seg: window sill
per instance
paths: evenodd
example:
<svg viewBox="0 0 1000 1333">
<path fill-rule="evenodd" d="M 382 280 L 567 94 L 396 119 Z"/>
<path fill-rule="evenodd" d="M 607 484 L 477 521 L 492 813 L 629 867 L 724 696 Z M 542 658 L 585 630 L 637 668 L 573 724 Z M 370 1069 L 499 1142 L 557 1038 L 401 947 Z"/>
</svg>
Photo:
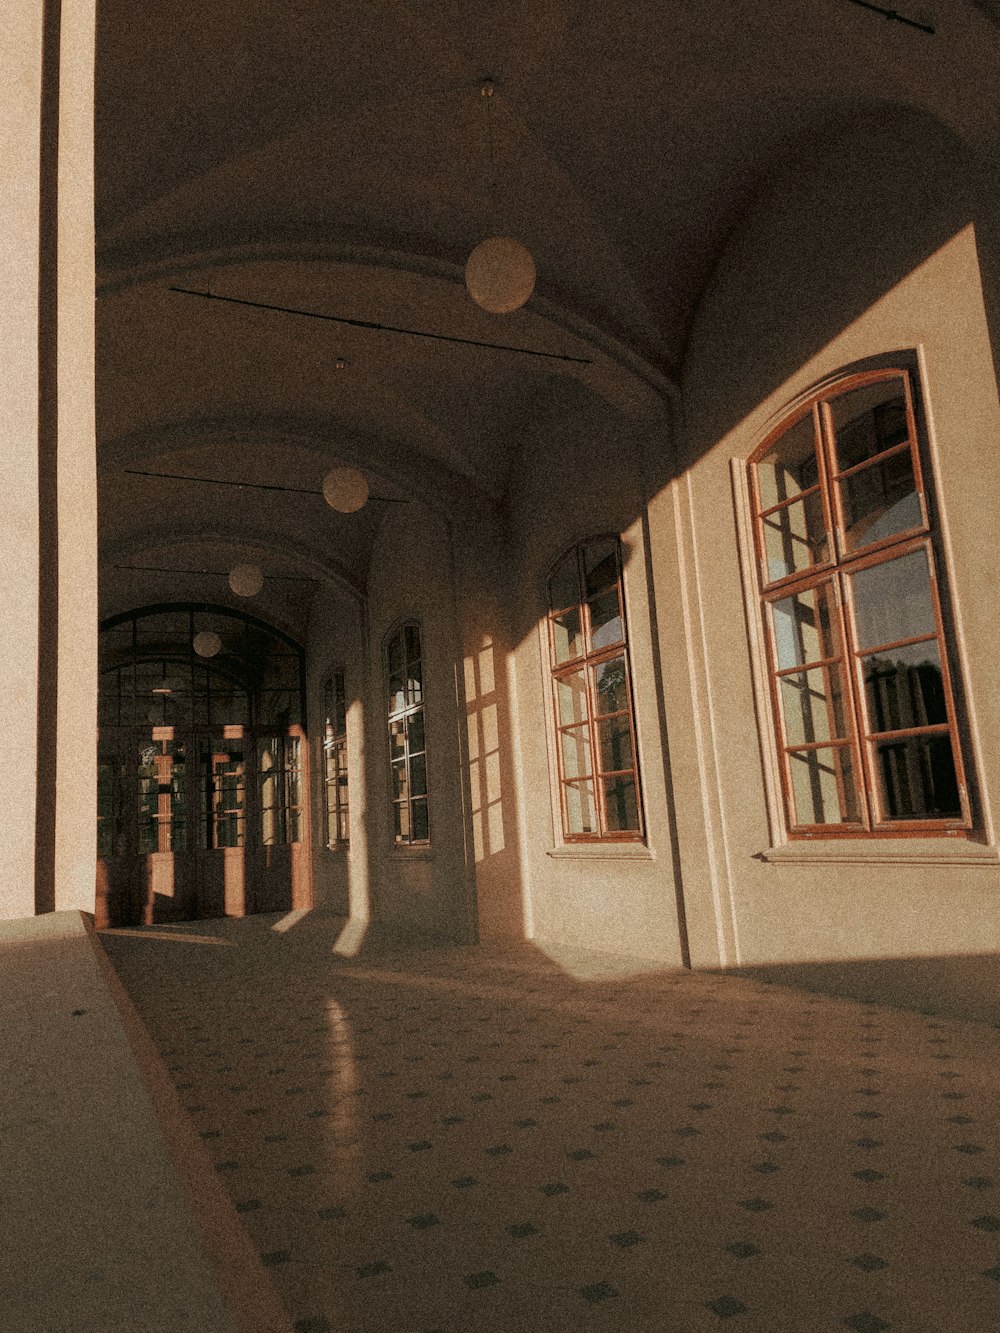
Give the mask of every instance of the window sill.
<svg viewBox="0 0 1000 1333">
<path fill-rule="evenodd" d="M 546 850 L 546 855 L 555 859 L 604 860 L 616 861 L 627 860 L 651 861 L 656 859 L 656 854 L 649 846 L 639 843 L 626 843 L 567 843 Z"/>
<path fill-rule="evenodd" d="M 755 859 L 772 864 L 834 864 L 969 865 L 1000 865 L 1000 847 L 953 838 L 935 838 L 899 840 L 869 839 L 832 839 L 825 841 L 806 840 L 791 842 L 757 853 Z"/>
<path fill-rule="evenodd" d="M 407 861 L 420 860 L 429 861 L 434 859 L 434 851 L 428 846 L 395 846 L 389 856 L 391 860 L 400 861 Z"/>
</svg>

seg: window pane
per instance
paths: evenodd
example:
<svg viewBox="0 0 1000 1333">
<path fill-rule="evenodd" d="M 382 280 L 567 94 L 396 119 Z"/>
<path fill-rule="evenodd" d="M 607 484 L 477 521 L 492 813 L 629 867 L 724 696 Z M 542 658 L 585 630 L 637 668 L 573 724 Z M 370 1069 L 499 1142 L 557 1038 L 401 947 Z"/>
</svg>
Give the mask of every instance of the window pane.
<svg viewBox="0 0 1000 1333">
<path fill-rule="evenodd" d="M 947 734 L 879 742 L 876 747 L 879 796 L 885 819 L 959 818 L 961 814 L 958 786 L 950 738 Z"/>
<path fill-rule="evenodd" d="M 947 723 L 947 712 L 939 649 L 935 640 L 894 649 L 890 653 L 874 654 L 863 659 L 869 730 L 873 732 L 893 731 Z"/>
<path fill-rule="evenodd" d="M 406 723 L 403 718 L 389 723 L 390 755 L 390 761 L 401 760 L 405 754 L 405 737 Z"/>
<path fill-rule="evenodd" d="M 605 812 L 609 831 L 638 831 L 639 823 L 635 781 L 632 776 L 622 776 L 604 780 Z"/>
<path fill-rule="evenodd" d="M 586 598 L 591 598 L 596 594 L 616 586 L 618 578 L 617 540 L 611 540 L 589 543 L 583 549 Z"/>
<path fill-rule="evenodd" d="M 410 840 L 410 827 L 409 806 L 405 800 L 394 804 L 395 840 L 405 842 Z"/>
<path fill-rule="evenodd" d="M 858 647 L 873 648 L 883 644 L 935 633 L 936 623 L 931 595 L 927 555 L 923 549 L 865 569 L 852 576 Z"/>
<path fill-rule="evenodd" d="M 390 674 L 388 694 L 388 710 L 390 714 L 397 713 L 405 707 L 406 701 L 402 674 Z"/>
<path fill-rule="evenodd" d="M 597 709 L 599 716 L 629 710 L 629 702 L 624 654 L 610 659 L 594 668 L 597 697 Z"/>
<path fill-rule="evenodd" d="M 787 598 L 783 598 L 771 604 L 777 663 L 777 668 L 781 670 L 828 658 L 840 656 L 839 637 L 834 634 L 832 587 L 831 583 L 824 583 Z"/>
<path fill-rule="evenodd" d="M 412 807 L 412 841 L 427 841 L 429 837 L 429 822 L 427 800 L 413 800 Z"/>
<path fill-rule="evenodd" d="M 392 779 L 392 791 L 393 799 L 404 799 L 408 796 L 407 769 L 405 762 L 392 763 L 391 773 Z"/>
<path fill-rule="evenodd" d="M 761 509 L 767 509 L 780 502 L 791 498 L 818 483 L 818 465 L 816 455 L 813 417 L 810 413 L 784 433 L 757 465 L 757 473 Z"/>
<path fill-rule="evenodd" d="M 784 676 L 778 679 L 785 730 L 785 743 L 791 745 L 845 738 L 846 734 L 844 719 L 841 675 L 839 667 L 832 666 Z"/>
<path fill-rule="evenodd" d="M 901 379 L 893 378 L 854 390 L 833 400 L 831 407 L 834 424 L 838 467 L 842 472 L 906 440 L 908 436 L 904 387 Z"/>
<path fill-rule="evenodd" d="M 419 660 L 414 662 L 408 662 L 407 671 L 407 704 L 412 705 L 422 701 L 422 667 Z"/>
<path fill-rule="evenodd" d="M 590 729 L 585 725 L 560 732 L 563 760 L 563 772 L 565 777 L 571 779 L 589 777 L 592 771 L 592 764 L 590 750 Z"/>
<path fill-rule="evenodd" d="M 557 566 L 550 580 L 550 609 L 554 611 L 560 610 L 579 604 L 582 599 L 580 591 L 576 549 L 574 549 Z"/>
<path fill-rule="evenodd" d="M 567 726 L 585 721 L 588 715 L 586 677 L 582 670 L 559 678 L 556 683 L 558 712 L 560 725 Z"/>
<path fill-rule="evenodd" d="M 567 829 L 570 834 L 592 833 L 597 831 L 594 813 L 594 794 L 592 781 L 566 783 L 564 787 L 567 822 Z"/>
<path fill-rule="evenodd" d="M 621 715 L 599 722 L 601 755 L 600 764 L 602 772 L 613 772 L 633 768 L 633 759 L 630 722 L 628 715 Z"/>
<path fill-rule="evenodd" d="M 410 781 L 411 793 L 415 796 L 423 796 L 427 794 L 426 771 L 426 761 L 424 755 L 411 757 L 410 768 Z"/>
<path fill-rule="evenodd" d="M 412 664 L 420 659 L 421 655 L 420 632 L 419 627 L 415 625 L 406 625 L 403 630 L 405 642 L 406 655 L 408 664 Z"/>
<path fill-rule="evenodd" d="M 394 635 L 387 648 L 387 663 L 390 677 L 401 677 L 403 670 L 403 636 L 401 631 Z"/>
<path fill-rule="evenodd" d="M 406 720 L 407 736 L 409 751 L 411 755 L 423 752 L 425 748 L 424 714 L 422 708 L 408 715 Z"/>
<path fill-rule="evenodd" d="M 912 454 L 907 450 L 881 461 L 873 463 L 852 474 L 840 483 L 844 512 L 846 548 L 853 550 L 906 530 L 921 527 L 924 521 L 913 471 Z"/>
<path fill-rule="evenodd" d="M 763 530 L 767 581 L 771 582 L 829 559 L 829 546 L 820 491 L 818 490 L 768 515 L 763 521 Z"/>
<path fill-rule="evenodd" d="M 575 607 L 560 615 L 552 618 L 552 628 L 556 664 L 581 656 L 584 649 L 581 624 L 580 607 Z"/>
<path fill-rule="evenodd" d="M 858 804 L 850 753 L 848 746 L 793 752 L 788 755 L 793 797 L 795 824 L 836 824 L 858 821 Z"/>
<path fill-rule="evenodd" d="M 598 650 L 622 641 L 623 637 L 623 623 L 617 587 L 613 587 L 610 591 L 588 602 L 591 632 L 591 650 Z"/>
</svg>

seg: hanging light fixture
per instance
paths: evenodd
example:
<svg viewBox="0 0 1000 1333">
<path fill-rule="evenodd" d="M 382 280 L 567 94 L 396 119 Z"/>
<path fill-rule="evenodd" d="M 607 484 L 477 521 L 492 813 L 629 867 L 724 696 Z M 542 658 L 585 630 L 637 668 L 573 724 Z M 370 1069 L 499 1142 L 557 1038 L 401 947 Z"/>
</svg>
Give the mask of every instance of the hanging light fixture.
<svg viewBox="0 0 1000 1333">
<path fill-rule="evenodd" d="M 231 589 L 236 595 L 243 597 L 251 597 L 257 595 L 262 589 L 264 582 L 263 572 L 260 567 L 252 564 L 237 564 L 231 570 L 228 576 L 228 582 Z"/>
<path fill-rule="evenodd" d="M 196 654 L 204 658 L 210 658 L 215 656 L 220 652 L 222 645 L 221 637 L 216 633 L 211 631 L 201 631 L 194 636 L 193 647 Z"/>
<path fill-rule="evenodd" d="M 322 488 L 324 499 L 336 511 L 346 514 L 357 512 L 365 505 L 369 497 L 370 492 L 367 480 L 358 469 L 350 467 L 337 467 L 329 471 L 323 479 Z"/>
<path fill-rule="evenodd" d="M 511 236 L 491 236 L 478 243 L 470 254 L 465 267 L 465 282 L 468 293 L 474 302 L 487 311 L 500 314 L 509 313 L 523 306 L 533 293 L 536 280 L 536 267 L 530 250 L 521 242 Z M 489 144 L 494 214 L 497 210 L 496 159 L 491 114 L 491 104 L 494 88 L 492 79 L 486 78 L 481 85 L 481 95 L 484 100 Z"/>
</svg>

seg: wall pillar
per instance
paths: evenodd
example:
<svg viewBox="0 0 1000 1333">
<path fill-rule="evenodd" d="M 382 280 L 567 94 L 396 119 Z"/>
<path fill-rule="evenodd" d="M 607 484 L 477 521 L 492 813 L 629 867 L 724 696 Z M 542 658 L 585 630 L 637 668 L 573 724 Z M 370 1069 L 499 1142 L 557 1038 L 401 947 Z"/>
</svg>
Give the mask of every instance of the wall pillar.
<svg viewBox="0 0 1000 1333">
<path fill-rule="evenodd" d="M 0 919 L 73 908 L 93 910 L 95 890 L 97 627 L 96 447 L 94 377 L 94 227 L 93 212 L 94 0 L 49 0 L 41 5 L 22 0 L 9 7 L 0 31 L 0 147 L 5 165 L 0 185 L 0 210 L 4 231 L 0 265 L 5 300 L 0 310 L 0 344 L 7 381 L 0 405 L 0 494 L 5 498 L 0 533 L 0 576 L 5 595 L 0 660 L 0 734 L 4 740 L 0 834 Z"/>
</svg>

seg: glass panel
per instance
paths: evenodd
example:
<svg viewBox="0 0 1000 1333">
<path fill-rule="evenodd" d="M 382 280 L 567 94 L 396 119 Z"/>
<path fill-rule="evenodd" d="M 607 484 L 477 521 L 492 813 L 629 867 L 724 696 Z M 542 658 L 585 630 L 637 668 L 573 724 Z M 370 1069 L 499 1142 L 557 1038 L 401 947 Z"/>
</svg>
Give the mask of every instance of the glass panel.
<svg viewBox="0 0 1000 1333">
<path fill-rule="evenodd" d="M 576 724 L 585 721 L 588 716 L 586 677 L 583 670 L 558 678 L 556 683 L 558 715 L 559 723 L 564 726 Z"/>
<path fill-rule="evenodd" d="M 589 728 L 585 725 L 560 732 L 560 737 L 563 759 L 563 773 L 565 778 L 570 779 L 589 777 L 592 771 L 590 736 Z"/>
<path fill-rule="evenodd" d="M 826 582 L 787 598 L 783 598 L 771 604 L 777 666 L 781 670 L 840 655 L 839 637 L 834 634 L 832 583 Z"/>
<path fill-rule="evenodd" d="M 891 379 L 867 385 L 842 395 L 831 402 L 831 409 L 834 423 L 838 469 L 842 472 L 908 439 L 904 385 L 901 379 Z"/>
<path fill-rule="evenodd" d="M 581 602 L 576 548 L 574 549 L 557 566 L 550 580 L 550 609 L 556 611 L 577 605 Z"/>
<path fill-rule="evenodd" d="M 875 747 L 877 759 L 876 768 L 879 796 L 884 817 L 888 819 L 909 819 L 960 818 L 961 810 L 956 772 L 950 736 L 939 735 L 878 742 Z"/>
<path fill-rule="evenodd" d="M 298 720 L 298 693 L 284 690 L 274 691 L 264 690 L 259 693 L 256 703 L 256 724 L 260 726 L 282 728 L 292 725 Z"/>
<path fill-rule="evenodd" d="M 911 452 L 907 450 L 865 467 L 840 481 L 844 513 L 846 544 L 847 550 L 854 550 L 897 533 L 922 526 L 924 521 L 919 497 L 917 493 Z"/>
<path fill-rule="evenodd" d="M 390 757 L 391 761 L 401 760 L 405 754 L 406 719 L 399 719 L 389 723 Z"/>
<path fill-rule="evenodd" d="M 204 806 L 203 812 L 202 845 L 209 848 L 243 847 L 244 842 L 245 792 L 245 766 L 242 742 L 205 741 L 201 744 L 201 758 Z"/>
<path fill-rule="evenodd" d="M 407 662 L 411 666 L 421 658 L 420 628 L 415 625 L 407 625 L 403 629 Z"/>
<path fill-rule="evenodd" d="M 639 831 L 639 821 L 635 779 L 631 776 L 622 776 L 604 780 L 605 811 L 608 831 Z"/>
<path fill-rule="evenodd" d="M 395 800 L 405 799 L 408 795 L 407 770 L 405 762 L 392 763 L 391 771 L 392 785 L 392 795 Z"/>
<path fill-rule="evenodd" d="M 820 491 L 814 491 L 802 500 L 797 500 L 763 519 L 763 530 L 767 581 L 771 582 L 829 559 L 829 546 Z"/>
<path fill-rule="evenodd" d="M 591 639 L 591 648 L 595 651 L 622 641 L 624 637 L 623 623 L 617 587 L 613 587 L 610 591 L 588 602 L 590 617 Z"/>
<path fill-rule="evenodd" d="M 584 651 L 580 607 L 575 607 L 560 615 L 552 618 L 553 643 L 556 663 L 558 664 L 581 655 Z"/>
<path fill-rule="evenodd" d="M 388 711 L 391 715 L 399 712 L 406 707 L 406 699 L 402 674 L 390 674 L 388 694 Z"/>
<path fill-rule="evenodd" d="M 921 549 L 867 568 L 852 576 L 858 647 L 873 648 L 883 644 L 936 632 L 936 622 L 931 594 L 927 553 Z"/>
<path fill-rule="evenodd" d="M 406 721 L 408 746 L 411 755 L 423 752 L 425 748 L 424 710 L 420 709 L 408 715 Z"/>
<path fill-rule="evenodd" d="M 115 852 L 115 830 L 117 798 L 115 775 L 116 765 L 111 761 L 101 761 L 98 765 L 97 806 L 97 857 L 111 857 Z"/>
<path fill-rule="evenodd" d="M 785 743 L 791 745 L 843 738 L 847 735 L 844 721 L 841 675 L 839 667 L 833 666 L 780 677 L 779 683 L 785 732 Z"/>
<path fill-rule="evenodd" d="M 605 590 L 614 588 L 618 580 L 618 545 L 615 539 L 588 543 L 583 549 L 585 585 L 585 594 L 588 599 Z"/>
<path fill-rule="evenodd" d="M 592 781 L 566 783 L 563 788 L 565 795 L 567 827 L 567 834 L 596 833 L 596 824 L 594 814 L 594 793 Z"/>
<path fill-rule="evenodd" d="M 407 704 L 412 705 L 420 703 L 422 699 L 422 667 L 419 661 L 408 661 L 407 670 Z"/>
<path fill-rule="evenodd" d="M 792 752 L 788 755 L 794 808 L 794 823 L 799 824 L 834 824 L 859 822 L 857 797 L 850 752 L 847 746 Z"/>
<path fill-rule="evenodd" d="M 597 697 L 597 711 L 599 716 L 629 710 L 629 703 L 625 659 L 623 654 L 610 659 L 594 668 Z"/>
<path fill-rule="evenodd" d="M 863 658 L 869 732 L 893 731 L 947 723 L 946 697 L 937 641 L 927 641 L 895 649 L 888 653 L 874 654 Z"/>
<path fill-rule="evenodd" d="M 258 741 L 258 769 L 261 841 L 262 846 L 272 846 L 281 841 L 281 821 L 282 811 L 280 787 L 280 740 L 276 738 Z"/>
<path fill-rule="evenodd" d="M 412 807 L 412 841 L 427 841 L 429 837 L 429 828 L 428 807 L 426 799 L 413 800 Z"/>
<path fill-rule="evenodd" d="M 756 466 L 761 509 L 767 509 L 817 484 L 819 475 L 816 454 L 813 416 L 811 412 L 781 436 Z"/>
<path fill-rule="evenodd" d="M 408 842 L 410 838 L 410 826 L 409 805 L 405 800 L 394 804 L 395 841 L 400 842 Z"/>
<path fill-rule="evenodd" d="M 600 764 L 602 772 L 612 772 L 634 768 L 633 759 L 630 722 L 628 715 L 619 716 L 601 721 L 599 725 L 600 737 Z"/>
<path fill-rule="evenodd" d="M 138 849 L 141 854 L 184 851 L 186 847 L 185 806 L 185 756 L 183 744 L 163 740 L 143 746 L 138 757 Z"/>
<path fill-rule="evenodd" d="M 411 757 L 410 766 L 410 777 L 411 791 L 414 796 L 423 796 L 427 794 L 426 765 L 425 755 Z"/>
</svg>

